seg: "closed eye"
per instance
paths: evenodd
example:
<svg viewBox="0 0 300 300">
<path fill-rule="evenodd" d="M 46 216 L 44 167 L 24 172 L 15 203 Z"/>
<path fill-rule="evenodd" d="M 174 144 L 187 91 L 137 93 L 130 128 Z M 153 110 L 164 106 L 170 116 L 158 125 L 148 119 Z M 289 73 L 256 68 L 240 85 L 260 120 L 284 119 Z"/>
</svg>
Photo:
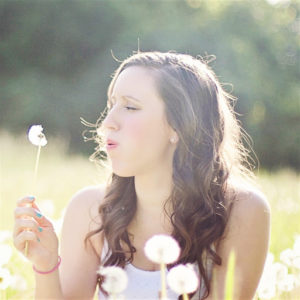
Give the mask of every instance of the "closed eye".
<svg viewBox="0 0 300 300">
<path fill-rule="evenodd" d="M 125 108 L 128 110 L 138 110 L 136 108 L 127 106 Z"/>
</svg>

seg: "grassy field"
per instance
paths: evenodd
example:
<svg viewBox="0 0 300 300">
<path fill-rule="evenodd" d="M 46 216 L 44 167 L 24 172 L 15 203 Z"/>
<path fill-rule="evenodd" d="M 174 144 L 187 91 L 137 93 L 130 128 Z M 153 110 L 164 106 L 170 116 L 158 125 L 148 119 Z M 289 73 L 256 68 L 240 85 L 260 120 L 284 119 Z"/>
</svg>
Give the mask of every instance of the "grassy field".
<svg viewBox="0 0 300 300">
<path fill-rule="evenodd" d="M 27 139 L 26 135 L 14 137 L 4 132 L 0 132 L 1 150 L 1 195 L 0 208 L 1 216 L 0 231 L 7 230 L 12 231 L 13 225 L 13 213 L 17 199 L 25 195 L 34 193 L 37 199 L 37 204 L 43 205 L 49 212 L 51 218 L 57 219 L 73 194 L 81 188 L 87 185 L 95 185 L 105 181 L 105 174 L 85 157 L 66 154 L 66 144 L 61 140 L 48 137 L 48 145 L 42 148 L 38 176 L 37 190 L 32 191 L 33 172 L 37 150 Z M 272 221 L 270 251 L 274 254 L 275 260 L 279 260 L 280 252 L 287 248 L 292 248 L 296 233 L 300 235 L 300 174 L 290 170 L 282 170 L 274 173 L 261 170 L 258 174 L 258 181 L 263 192 L 267 197 L 270 203 L 272 211 Z M 24 277 L 27 285 L 24 292 L 19 292 L 11 288 L 2 291 L 1 299 L 32 299 L 34 287 L 34 282 L 30 264 L 13 248 L 13 253 L 8 268 L 12 274 L 18 274 Z M 9 238 L 5 243 L 11 245 L 11 241 Z M 18 285 L 21 286 L 21 279 Z M 54 205 L 49 207 L 49 203 Z"/>
</svg>

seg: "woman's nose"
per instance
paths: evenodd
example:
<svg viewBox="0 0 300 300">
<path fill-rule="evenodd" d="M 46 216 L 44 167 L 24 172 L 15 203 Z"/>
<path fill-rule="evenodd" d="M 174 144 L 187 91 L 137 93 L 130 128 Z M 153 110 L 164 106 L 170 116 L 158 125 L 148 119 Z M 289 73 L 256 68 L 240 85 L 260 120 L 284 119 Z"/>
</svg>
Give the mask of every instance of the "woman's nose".
<svg viewBox="0 0 300 300">
<path fill-rule="evenodd" d="M 113 110 L 112 110 L 108 112 L 106 116 L 102 122 L 102 126 L 101 126 L 103 129 L 116 130 L 119 128 L 118 121 L 117 123 L 116 117 L 113 113 Z"/>
</svg>

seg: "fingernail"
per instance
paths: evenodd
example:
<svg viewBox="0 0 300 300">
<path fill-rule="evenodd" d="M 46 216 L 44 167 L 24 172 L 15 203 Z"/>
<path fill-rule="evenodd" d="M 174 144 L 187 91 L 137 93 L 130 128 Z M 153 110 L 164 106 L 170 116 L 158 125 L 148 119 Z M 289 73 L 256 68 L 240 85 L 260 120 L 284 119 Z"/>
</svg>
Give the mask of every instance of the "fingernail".
<svg viewBox="0 0 300 300">
<path fill-rule="evenodd" d="M 40 218 L 42 217 L 42 214 L 38 212 L 35 212 L 37 217 Z"/>
<path fill-rule="evenodd" d="M 37 241 L 40 242 L 40 240 L 37 236 Z"/>
<path fill-rule="evenodd" d="M 38 227 L 38 230 L 41 232 L 44 230 L 40 227 Z"/>
<path fill-rule="evenodd" d="M 34 196 L 30 196 L 28 197 L 31 201 L 35 199 L 35 197 Z"/>
</svg>

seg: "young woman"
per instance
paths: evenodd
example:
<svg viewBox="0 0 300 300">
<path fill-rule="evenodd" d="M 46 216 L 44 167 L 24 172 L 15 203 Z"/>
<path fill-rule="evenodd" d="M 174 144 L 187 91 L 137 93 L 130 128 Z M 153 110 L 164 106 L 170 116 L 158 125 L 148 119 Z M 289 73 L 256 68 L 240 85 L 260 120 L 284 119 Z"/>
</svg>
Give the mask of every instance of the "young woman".
<svg viewBox="0 0 300 300">
<path fill-rule="evenodd" d="M 197 292 L 190 296 L 194 299 L 224 299 L 224 284 L 230 250 L 234 250 L 236 257 L 235 272 L 234 299 L 248 300 L 253 298 L 261 275 L 268 249 L 270 227 L 270 208 L 264 196 L 250 184 L 251 171 L 246 169 L 247 151 L 243 146 L 241 130 L 230 103 L 234 98 L 223 90 L 214 73 L 205 62 L 185 54 L 153 52 L 138 52 L 124 61 L 116 71 L 109 87 L 107 109 L 97 122 L 94 139 L 99 143 L 93 158 L 107 159 L 112 171 L 110 179 L 106 185 L 88 187 L 75 194 L 68 205 L 64 218 L 59 255 L 58 240 L 51 223 L 46 216 L 39 217 L 39 207 L 28 196 L 19 200 L 15 212 L 14 245 L 24 254 L 25 242 L 29 241 L 28 258 L 34 265 L 36 284 L 36 299 L 92 299 L 98 283 L 100 286 L 99 299 L 105 299 L 106 295 L 101 288 L 102 279 L 96 272 L 100 264 L 104 266 L 117 265 L 125 269 L 129 278 L 129 285 L 123 295 L 128 299 L 158 299 L 159 281 L 159 266 L 148 260 L 143 250 L 146 241 L 155 234 L 170 234 L 177 240 L 181 248 L 181 254 L 177 263 L 192 263 L 198 272 L 201 284 Z M 169 292 L 169 299 L 178 299 L 175 295 Z M 57 267 L 61 256 L 61 265 Z"/>
</svg>

